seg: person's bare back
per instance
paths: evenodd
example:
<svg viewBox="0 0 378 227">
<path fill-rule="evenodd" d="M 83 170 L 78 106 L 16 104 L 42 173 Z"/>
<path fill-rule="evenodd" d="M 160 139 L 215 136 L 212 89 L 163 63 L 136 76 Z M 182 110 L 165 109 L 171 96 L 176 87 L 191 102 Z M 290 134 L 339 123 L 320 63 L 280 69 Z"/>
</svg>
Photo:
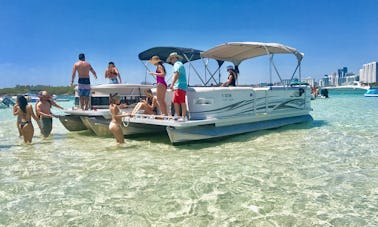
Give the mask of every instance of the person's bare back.
<svg viewBox="0 0 378 227">
<path fill-rule="evenodd" d="M 92 70 L 93 70 L 91 66 L 88 62 L 84 61 L 79 61 L 74 64 L 74 70 L 78 72 L 79 79 L 80 78 L 89 78 L 89 71 Z"/>
<path fill-rule="evenodd" d="M 97 78 L 97 77 L 96 73 L 92 67 L 89 63 L 85 61 L 85 57 L 84 54 L 80 54 L 79 57 L 79 61 L 74 64 L 72 72 L 72 76 L 71 85 L 74 83 L 74 79 L 76 75 L 76 72 L 78 72 L 78 77 L 81 78 L 89 78 L 89 72 L 91 72 L 96 80 Z"/>
</svg>

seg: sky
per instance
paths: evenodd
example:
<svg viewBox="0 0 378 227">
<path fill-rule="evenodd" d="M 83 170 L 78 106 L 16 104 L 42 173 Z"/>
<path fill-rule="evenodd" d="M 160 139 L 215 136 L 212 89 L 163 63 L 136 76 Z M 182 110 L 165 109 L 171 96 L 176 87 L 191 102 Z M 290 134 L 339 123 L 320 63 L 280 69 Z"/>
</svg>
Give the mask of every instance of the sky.
<svg viewBox="0 0 378 227">
<path fill-rule="evenodd" d="M 147 49 L 159 46 L 168 46 L 187 47 L 205 50 L 227 42 L 269 42 L 280 43 L 295 48 L 304 54 L 301 71 L 302 78 L 311 77 L 318 79 L 345 66 L 351 72 L 358 73 L 363 64 L 378 60 L 378 5 L 376 0 L 304 0 L 203 0 L 181 1 L 167 0 L 163 1 L 143 0 L 126 1 L 98 0 L 0 0 L 0 88 L 13 87 L 17 85 L 38 85 L 65 86 L 70 84 L 73 64 L 78 60 L 78 54 L 82 52 L 86 54 L 86 59 L 99 75 L 97 80 L 91 79 L 92 84 L 106 83 L 104 73 L 109 61 L 114 61 L 125 83 L 139 83 L 145 80 L 146 74 L 145 68 L 138 59 L 138 54 Z M 268 81 L 266 74 L 267 62 L 257 59 L 257 63 L 242 62 L 240 68 L 239 83 L 256 83 Z M 286 66 L 283 66 L 284 76 L 290 78 L 292 71 L 286 73 Z M 226 80 L 225 64 L 222 70 L 222 80 Z M 296 68 L 294 63 L 290 70 Z M 148 77 L 151 83 L 154 78 Z"/>
</svg>

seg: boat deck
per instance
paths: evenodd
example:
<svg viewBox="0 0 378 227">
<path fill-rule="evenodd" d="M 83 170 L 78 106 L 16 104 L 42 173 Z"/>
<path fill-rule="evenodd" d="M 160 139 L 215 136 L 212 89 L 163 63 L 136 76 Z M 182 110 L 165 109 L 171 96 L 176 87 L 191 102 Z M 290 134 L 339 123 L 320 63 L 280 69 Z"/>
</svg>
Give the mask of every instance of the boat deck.
<svg viewBox="0 0 378 227">
<path fill-rule="evenodd" d="M 135 114 L 137 115 L 135 115 L 131 117 L 124 117 L 123 119 L 124 125 L 126 125 L 130 122 L 140 124 L 148 124 L 162 126 L 168 126 L 177 128 L 194 127 L 192 126 L 209 125 L 214 124 L 220 119 L 211 119 L 195 120 L 191 120 L 181 121 L 175 120 L 175 118 L 171 116 L 155 115 Z"/>
</svg>

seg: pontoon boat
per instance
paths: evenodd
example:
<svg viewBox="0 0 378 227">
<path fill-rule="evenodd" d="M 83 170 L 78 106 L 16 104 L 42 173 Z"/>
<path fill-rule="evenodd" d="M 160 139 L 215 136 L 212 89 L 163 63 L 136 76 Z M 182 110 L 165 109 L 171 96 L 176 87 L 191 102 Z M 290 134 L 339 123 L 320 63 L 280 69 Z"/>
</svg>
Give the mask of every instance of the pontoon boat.
<svg viewBox="0 0 378 227">
<path fill-rule="evenodd" d="M 313 120 L 310 114 L 311 108 L 311 90 L 308 85 L 294 84 L 285 84 L 273 60 L 273 56 L 277 54 L 289 54 L 295 57 L 297 65 L 289 81 L 293 79 L 297 71 L 301 79 L 300 70 L 303 54 L 290 47 L 275 43 L 243 42 L 236 43 L 226 43 L 203 52 L 198 50 L 186 48 L 156 47 L 143 52 L 139 56 L 140 60 L 148 60 L 154 55 L 158 55 L 162 59 L 166 59 L 170 52 L 174 51 L 184 57 L 184 63 L 188 62 L 190 68 L 192 61 L 201 59 L 207 64 L 206 58 L 216 60 L 218 67 L 212 74 L 205 63 L 205 70 L 209 78 L 201 78 L 202 86 L 190 86 L 187 91 L 187 98 L 188 120 L 184 122 L 178 122 L 170 116 L 138 115 L 123 118 L 124 126 L 123 130 L 125 135 L 136 133 L 154 133 L 158 132 L 167 133 L 172 144 L 220 137 L 278 127 L 290 124 L 299 123 Z M 215 79 L 215 75 L 219 70 L 224 61 L 232 62 L 237 67 L 245 60 L 258 57 L 268 55 L 271 75 L 274 70 L 281 81 L 281 85 L 258 87 L 251 86 L 219 87 L 209 85 L 221 83 Z M 172 96 L 172 91 L 168 89 L 166 99 L 170 100 Z M 199 71 L 193 68 L 193 72 Z M 239 78 L 245 75 L 241 74 Z"/>
</svg>

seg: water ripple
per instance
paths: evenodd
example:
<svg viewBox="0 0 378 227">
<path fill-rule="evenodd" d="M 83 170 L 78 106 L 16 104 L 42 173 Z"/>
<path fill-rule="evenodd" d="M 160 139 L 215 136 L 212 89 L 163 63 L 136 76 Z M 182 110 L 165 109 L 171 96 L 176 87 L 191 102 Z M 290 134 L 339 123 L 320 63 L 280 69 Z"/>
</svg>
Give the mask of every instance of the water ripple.
<svg viewBox="0 0 378 227">
<path fill-rule="evenodd" d="M 378 226 L 378 153 L 375 148 L 378 141 L 378 119 L 376 115 L 378 108 L 378 99 L 365 99 L 357 95 L 334 95 L 329 99 L 313 100 L 313 122 L 229 137 L 222 140 L 176 146 L 171 146 L 163 136 L 157 136 L 151 141 L 146 141 L 141 138 L 126 138 L 126 145 L 116 146 L 113 138 L 98 138 L 88 132 L 68 133 L 58 121 L 54 121 L 53 134 L 47 139 L 42 139 L 37 131 L 32 145 L 24 145 L 17 133 L 13 115 L 5 110 L 0 110 L 0 132 L 0 226 Z"/>
</svg>

